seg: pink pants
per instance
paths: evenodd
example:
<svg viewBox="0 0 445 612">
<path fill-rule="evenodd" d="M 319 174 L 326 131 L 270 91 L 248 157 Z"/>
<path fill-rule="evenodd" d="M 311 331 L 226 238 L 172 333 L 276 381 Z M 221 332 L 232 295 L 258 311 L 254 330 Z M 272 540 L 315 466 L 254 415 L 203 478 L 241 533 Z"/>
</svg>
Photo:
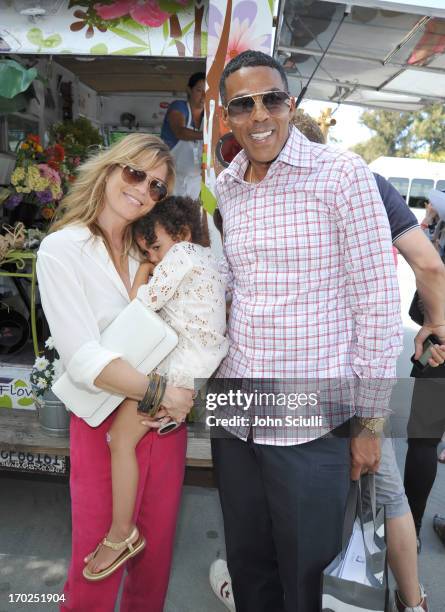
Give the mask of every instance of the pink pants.
<svg viewBox="0 0 445 612">
<path fill-rule="evenodd" d="M 127 563 L 127 570 L 120 612 L 162 612 L 168 585 L 177 517 L 184 473 L 187 436 L 185 426 L 164 437 L 160 437 L 154 432 L 147 433 L 136 448 L 139 466 L 139 486 L 135 512 L 135 521 L 147 542 L 146 548 L 138 555 Z M 95 549 L 111 525 L 112 510 L 110 453 L 106 440 L 106 434 L 112 424 L 113 414 L 97 428 L 90 427 L 81 419 L 72 414 L 70 435 L 71 469 L 70 483 L 72 514 L 72 557 L 64 590 L 65 600 L 60 609 L 64 611 L 87 612 L 113 612 L 123 572 L 122 568 L 103 581 L 89 582 L 82 575 L 84 557 Z"/>
</svg>

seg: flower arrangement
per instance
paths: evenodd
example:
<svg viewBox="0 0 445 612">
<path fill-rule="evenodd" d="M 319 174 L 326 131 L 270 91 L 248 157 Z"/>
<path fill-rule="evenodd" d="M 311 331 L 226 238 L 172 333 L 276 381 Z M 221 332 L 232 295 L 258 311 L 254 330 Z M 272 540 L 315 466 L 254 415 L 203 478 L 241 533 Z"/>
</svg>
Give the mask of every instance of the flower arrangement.
<svg viewBox="0 0 445 612">
<path fill-rule="evenodd" d="M 34 392 L 37 397 L 41 397 L 50 390 L 53 383 L 59 376 L 61 372 L 61 362 L 53 341 L 51 336 L 45 341 L 45 355 L 37 358 L 34 363 L 30 376 L 30 381 Z"/>
<path fill-rule="evenodd" d="M 53 217 L 61 199 L 68 190 L 71 183 L 75 180 L 77 168 L 94 148 L 103 144 L 103 140 L 99 132 L 87 118 L 80 117 L 74 121 L 64 121 L 53 126 L 51 130 L 51 145 L 44 149 L 37 135 L 29 135 L 18 149 L 15 168 L 11 175 L 10 184 L 7 189 L 9 193 L 7 199 L 0 193 L 0 200 L 6 209 L 13 210 L 23 203 L 27 205 L 27 212 L 34 212 L 29 216 L 23 211 L 26 218 L 11 219 L 11 224 L 20 219 L 28 226 L 32 224 L 37 213 L 45 221 L 50 221 Z M 45 226 L 43 222 L 38 226 Z"/>
<path fill-rule="evenodd" d="M 63 195 L 62 182 L 63 170 L 60 165 L 64 158 L 63 146 L 57 150 L 57 159 L 52 147 L 44 150 L 37 135 L 29 135 L 19 148 L 17 155 L 16 166 L 11 176 L 9 189 L 10 193 L 4 204 L 6 209 L 14 209 L 23 202 L 37 207 L 43 219 L 48 220 L 52 218 L 59 201 Z"/>
</svg>

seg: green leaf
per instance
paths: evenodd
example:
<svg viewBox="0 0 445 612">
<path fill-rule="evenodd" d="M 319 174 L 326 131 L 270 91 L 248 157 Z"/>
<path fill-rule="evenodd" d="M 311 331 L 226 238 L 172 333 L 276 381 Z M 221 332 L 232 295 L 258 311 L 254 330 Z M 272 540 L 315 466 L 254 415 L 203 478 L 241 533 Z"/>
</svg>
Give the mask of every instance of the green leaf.
<svg viewBox="0 0 445 612">
<path fill-rule="evenodd" d="M 62 39 L 60 35 L 58 34 L 54 34 L 43 40 L 43 46 L 46 48 L 54 48 L 58 46 L 62 43 Z"/>
<path fill-rule="evenodd" d="M 145 41 L 137 36 L 120 28 L 114 27 L 113 28 L 109 28 L 109 30 L 113 32 L 115 34 L 125 39 L 138 45 L 146 46 L 146 41 Z"/>
<path fill-rule="evenodd" d="M 70 0 L 69 3 L 68 7 L 69 9 L 73 8 L 77 6 L 88 7 L 90 3 L 90 0 Z"/>
<path fill-rule="evenodd" d="M 195 22 L 193 19 L 191 22 L 182 28 L 182 37 L 184 37 L 195 23 Z"/>
<path fill-rule="evenodd" d="M 217 202 L 216 198 L 203 181 L 201 184 L 201 193 L 200 195 L 204 209 L 211 214 L 213 214 L 217 206 Z"/>
<path fill-rule="evenodd" d="M 274 0 L 268 0 L 270 11 L 273 16 L 274 4 Z"/>
<path fill-rule="evenodd" d="M 168 48 L 169 48 L 176 45 L 176 43 L 181 42 L 181 39 L 180 39 L 175 38 L 171 40 L 167 47 Z"/>
<path fill-rule="evenodd" d="M 18 405 L 23 406 L 30 406 L 34 404 L 34 400 L 31 398 L 23 398 L 17 401 Z"/>
<path fill-rule="evenodd" d="M 118 21 L 119 25 L 123 26 L 127 29 L 129 29 L 135 31 L 146 31 L 148 27 L 144 25 L 137 22 L 129 16 L 127 16 L 122 18 Z"/>
<path fill-rule="evenodd" d="M 148 46 L 139 46 L 137 47 L 129 47 L 118 50 L 111 53 L 113 55 L 137 55 L 137 54 L 148 50 Z"/>
<path fill-rule="evenodd" d="M 27 36 L 28 41 L 32 44 L 39 47 L 42 46 L 43 41 L 43 37 L 42 32 L 39 28 L 33 28 L 28 31 Z"/>
<path fill-rule="evenodd" d="M 164 40 L 167 40 L 169 37 L 169 22 L 170 21 L 166 20 L 163 25 L 163 34 Z"/>
<path fill-rule="evenodd" d="M 90 48 L 90 54 L 97 55 L 108 55 L 109 51 L 107 45 L 104 43 L 100 43 L 95 45 Z"/>
<path fill-rule="evenodd" d="M 17 379 L 14 384 L 14 388 L 21 388 L 26 387 L 28 386 L 26 382 L 20 379 Z"/>
<path fill-rule="evenodd" d="M 10 397 L 8 396 L 0 396 L 0 407 L 3 408 L 12 408 L 12 401 Z"/>
<path fill-rule="evenodd" d="M 159 6 L 160 10 L 171 14 L 175 14 L 179 13 L 184 12 L 194 4 L 194 0 L 189 0 L 185 6 L 178 3 L 173 0 L 159 0 Z"/>
<path fill-rule="evenodd" d="M 201 35 L 201 57 L 206 57 L 208 52 L 208 33 L 206 32 L 202 32 Z"/>
</svg>

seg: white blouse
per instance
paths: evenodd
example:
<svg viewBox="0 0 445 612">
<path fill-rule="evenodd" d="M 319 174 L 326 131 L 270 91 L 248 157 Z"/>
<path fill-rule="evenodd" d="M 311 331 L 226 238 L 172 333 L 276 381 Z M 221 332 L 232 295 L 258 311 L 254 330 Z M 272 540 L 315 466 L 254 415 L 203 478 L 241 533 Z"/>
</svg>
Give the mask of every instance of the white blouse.
<svg viewBox="0 0 445 612">
<path fill-rule="evenodd" d="M 37 274 L 42 305 L 56 346 L 64 366 L 74 381 L 92 390 L 98 389 L 93 383 L 105 366 L 122 355 L 103 348 L 100 344 L 100 334 L 130 302 L 128 292 L 113 263 L 102 239 L 94 236 L 86 226 L 71 225 L 49 235 L 42 241 L 37 257 Z M 138 261 L 130 256 L 129 261 L 130 279 L 132 283 L 138 267 Z"/>
<path fill-rule="evenodd" d="M 166 375 L 171 385 L 193 388 L 195 379 L 207 379 L 216 369 L 228 351 L 228 341 L 225 337 L 226 321 L 225 283 L 210 249 L 188 242 L 180 242 L 171 247 L 163 259 L 156 267 L 152 278 L 149 283 L 140 287 L 137 297 L 158 313 L 178 334 L 178 345 L 158 367 L 156 371 Z"/>
</svg>

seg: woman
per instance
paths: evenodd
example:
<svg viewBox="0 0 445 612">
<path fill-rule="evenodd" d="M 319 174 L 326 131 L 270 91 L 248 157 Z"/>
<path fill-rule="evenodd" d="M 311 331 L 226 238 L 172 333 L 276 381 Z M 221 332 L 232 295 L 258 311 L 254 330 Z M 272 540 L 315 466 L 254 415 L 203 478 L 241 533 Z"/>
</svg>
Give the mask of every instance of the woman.
<svg viewBox="0 0 445 612">
<path fill-rule="evenodd" d="M 171 191 L 174 180 L 174 166 L 168 148 L 159 138 L 144 134 L 132 134 L 89 160 L 80 168 L 79 175 L 62 205 L 62 211 L 49 236 L 44 239 L 39 250 L 37 271 L 43 308 L 63 363 L 72 378 L 93 391 L 100 388 L 126 396 L 129 410 L 134 410 L 148 391 L 148 379 L 115 354 L 100 346 L 100 333 L 130 301 L 129 292 L 138 264 L 133 251 L 131 224 L 148 212 Z M 162 611 L 168 583 L 176 521 L 185 464 L 186 430 L 182 426 L 167 437 L 156 436 L 154 429 L 160 424 L 143 417 L 140 424 L 149 431 L 137 447 L 140 478 L 134 519 L 147 541 L 147 548 L 127 564 L 128 573 L 120 607 L 122 612 Z M 105 534 L 110 523 L 112 506 L 110 464 L 110 453 L 107 443 L 107 433 L 114 419 L 113 414 L 97 428 L 92 428 L 72 413 L 71 422 L 71 443 L 72 557 L 61 610 L 113 612 L 122 574 L 122 567 L 106 580 L 95 584 L 86 581 L 82 575 L 86 558 Z M 180 423 L 192 407 L 192 391 L 167 387 L 162 403 L 166 415 Z M 120 534 L 124 540 L 130 534 Z"/>
<path fill-rule="evenodd" d="M 205 72 L 197 72 L 190 77 L 187 88 L 187 100 L 177 100 L 170 104 L 162 126 L 161 137 L 168 145 L 175 160 L 176 172 L 176 178 L 175 193 L 179 195 L 187 195 L 193 198 L 198 198 L 201 187 L 201 169 L 203 133 L 202 127 L 205 99 Z"/>
</svg>

